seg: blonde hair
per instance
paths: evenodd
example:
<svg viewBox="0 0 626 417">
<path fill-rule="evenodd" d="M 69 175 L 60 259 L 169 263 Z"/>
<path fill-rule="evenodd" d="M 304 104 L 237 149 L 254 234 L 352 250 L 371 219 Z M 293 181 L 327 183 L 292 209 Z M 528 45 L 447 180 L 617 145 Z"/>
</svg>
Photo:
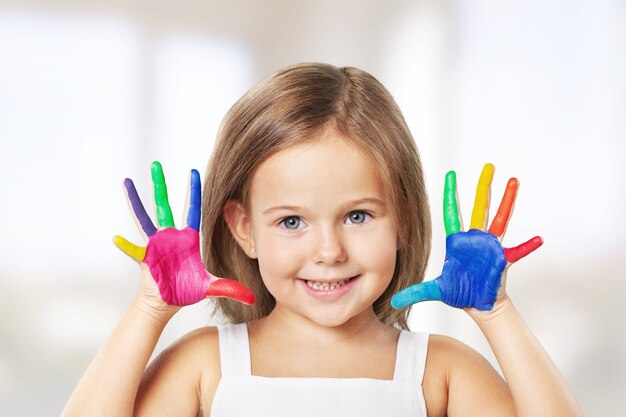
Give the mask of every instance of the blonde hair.
<svg viewBox="0 0 626 417">
<path fill-rule="evenodd" d="M 230 322 L 239 323 L 253 320 L 269 315 L 276 301 L 264 286 L 256 260 L 249 258 L 234 240 L 223 217 L 224 206 L 229 199 L 234 199 L 246 206 L 248 184 L 255 171 L 266 159 L 283 149 L 317 138 L 329 130 L 352 142 L 369 155 L 379 168 L 379 173 L 391 201 L 398 226 L 399 247 L 394 274 L 389 286 L 373 305 L 376 315 L 383 323 L 407 329 L 408 309 L 394 310 L 389 303 L 392 295 L 403 288 L 422 281 L 430 250 L 431 232 L 430 215 L 419 154 L 402 114 L 388 91 L 370 74 L 352 67 L 338 68 L 327 64 L 309 63 L 284 68 L 259 83 L 238 100 L 224 117 L 205 176 L 202 207 L 203 257 L 207 269 L 216 275 L 238 280 L 255 292 L 256 300 L 252 307 L 224 298 L 216 299 L 216 307 Z"/>
</svg>

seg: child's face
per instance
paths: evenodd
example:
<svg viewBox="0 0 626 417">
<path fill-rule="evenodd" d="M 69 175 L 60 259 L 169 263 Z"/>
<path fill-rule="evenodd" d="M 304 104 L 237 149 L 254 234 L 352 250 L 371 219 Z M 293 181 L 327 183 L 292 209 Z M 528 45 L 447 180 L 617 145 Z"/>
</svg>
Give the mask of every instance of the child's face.
<svg viewBox="0 0 626 417">
<path fill-rule="evenodd" d="M 374 301 L 384 292 L 392 277 L 396 261 L 397 239 L 396 226 L 392 209 L 375 164 L 353 144 L 332 134 L 321 139 L 284 150 L 272 156 L 259 167 L 252 179 L 249 194 L 249 215 L 252 237 L 264 283 L 276 300 L 278 308 L 283 308 L 325 326 L 337 326 L 371 308 Z"/>
</svg>

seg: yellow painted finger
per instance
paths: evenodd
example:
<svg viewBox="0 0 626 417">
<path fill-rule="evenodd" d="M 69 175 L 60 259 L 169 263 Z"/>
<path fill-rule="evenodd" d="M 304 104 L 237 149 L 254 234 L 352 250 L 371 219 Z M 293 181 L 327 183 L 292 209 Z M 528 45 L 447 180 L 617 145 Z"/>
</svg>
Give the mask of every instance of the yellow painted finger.
<svg viewBox="0 0 626 417">
<path fill-rule="evenodd" d="M 474 205 L 471 218 L 470 229 L 476 229 L 485 230 L 487 224 L 490 195 L 490 190 L 495 168 L 493 164 L 487 163 L 484 167 L 480 176 L 477 187 L 476 192 Z"/>
<path fill-rule="evenodd" d="M 146 252 L 146 248 L 135 245 L 124 238 L 118 235 L 116 235 L 113 240 L 114 244 L 124 253 L 138 262 L 142 262 L 144 260 Z"/>
</svg>

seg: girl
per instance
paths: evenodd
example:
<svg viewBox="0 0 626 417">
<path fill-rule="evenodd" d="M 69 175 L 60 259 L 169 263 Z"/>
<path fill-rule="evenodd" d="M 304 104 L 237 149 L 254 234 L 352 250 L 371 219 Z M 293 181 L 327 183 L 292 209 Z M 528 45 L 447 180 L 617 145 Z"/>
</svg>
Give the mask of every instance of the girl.
<svg viewBox="0 0 626 417">
<path fill-rule="evenodd" d="M 199 176 L 192 171 L 188 227 L 180 231 L 174 229 L 160 165 L 152 165 L 159 230 L 150 223 L 129 179 L 126 184 L 132 207 L 149 240 L 145 249 L 116 237 L 116 244 L 141 264 L 141 285 L 126 314 L 87 370 L 68 403 L 63 415 L 235 416 L 252 415 L 293 416 L 532 416 L 582 415 L 555 366 L 519 316 L 505 290 L 505 267 L 540 245 L 538 238 L 512 250 L 502 250 L 501 241 L 518 185 L 512 180 L 490 232 L 485 231 L 492 166 L 487 165 L 481 178 L 470 231 L 462 233 L 456 203 L 455 175 L 448 173 L 445 196 L 447 251 L 442 277 L 420 285 L 430 249 L 430 218 L 419 155 L 401 113 L 386 89 L 371 76 L 357 69 L 306 63 L 281 70 L 246 93 L 226 114 L 205 178 L 202 221 L 204 266 L 199 259 Z M 506 383 L 484 358 L 468 347 L 448 337 L 408 332 L 406 305 L 427 299 L 437 299 L 466 310 L 484 333 L 503 370 Z M 195 330 L 164 351 L 144 370 L 162 330 L 181 305 L 195 303 L 206 296 L 218 296 L 215 307 L 231 324 Z M 207 271 L 235 281 L 218 279 Z"/>
</svg>

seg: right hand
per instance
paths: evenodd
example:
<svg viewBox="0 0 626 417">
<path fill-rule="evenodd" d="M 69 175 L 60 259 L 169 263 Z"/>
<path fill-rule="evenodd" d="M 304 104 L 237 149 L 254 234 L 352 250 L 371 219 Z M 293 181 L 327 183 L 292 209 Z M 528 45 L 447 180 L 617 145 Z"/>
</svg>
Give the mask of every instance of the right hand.
<svg viewBox="0 0 626 417">
<path fill-rule="evenodd" d="M 201 189 L 199 173 L 194 168 L 190 176 L 189 209 L 187 219 L 187 227 L 181 230 L 176 230 L 168 200 L 167 190 L 161 164 L 155 161 L 151 167 L 159 230 L 155 227 L 140 200 L 132 180 L 126 179 L 124 183 L 133 214 L 148 240 L 147 247 L 137 246 L 120 236 L 114 236 L 114 244 L 121 250 L 141 265 L 142 273 L 140 296 L 151 305 L 163 307 L 163 303 L 170 306 L 182 306 L 194 304 L 207 297 L 228 297 L 246 304 L 253 304 L 255 295 L 245 286 L 237 281 L 214 276 L 207 271 L 200 257 L 199 240 Z"/>
</svg>

